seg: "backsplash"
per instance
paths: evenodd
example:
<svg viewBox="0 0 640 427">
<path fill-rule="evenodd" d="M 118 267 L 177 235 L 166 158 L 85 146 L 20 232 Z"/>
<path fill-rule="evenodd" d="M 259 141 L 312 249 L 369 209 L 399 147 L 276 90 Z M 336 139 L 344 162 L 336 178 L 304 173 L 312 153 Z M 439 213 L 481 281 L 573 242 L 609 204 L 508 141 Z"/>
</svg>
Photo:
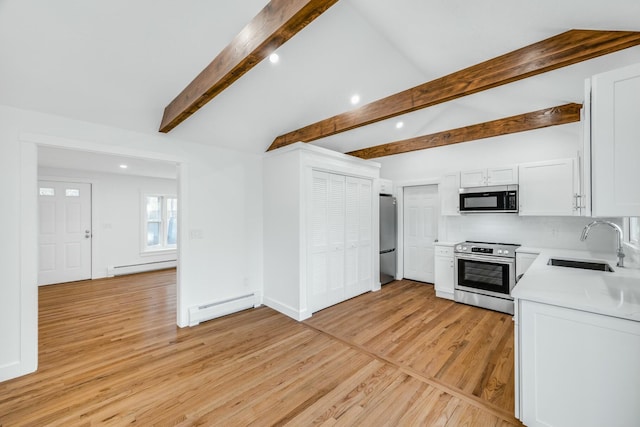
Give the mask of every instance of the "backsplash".
<svg viewBox="0 0 640 427">
<path fill-rule="evenodd" d="M 610 227 L 595 227 L 590 231 L 588 239 L 584 242 L 580 241 L 582 229 L 594 218 L 576 217 L 533 217 L 504 214 L 469 214 L 467 215 L 441 217 L 439 240 L 456 242 L 468 240 L 509 243 L 519 244 L 523 246 L 585 250 L 596 252 L 615 252 L 616 244 L 616 235 Z M 609 219 L 622 227 L 622 218 Z"/>
</svg>

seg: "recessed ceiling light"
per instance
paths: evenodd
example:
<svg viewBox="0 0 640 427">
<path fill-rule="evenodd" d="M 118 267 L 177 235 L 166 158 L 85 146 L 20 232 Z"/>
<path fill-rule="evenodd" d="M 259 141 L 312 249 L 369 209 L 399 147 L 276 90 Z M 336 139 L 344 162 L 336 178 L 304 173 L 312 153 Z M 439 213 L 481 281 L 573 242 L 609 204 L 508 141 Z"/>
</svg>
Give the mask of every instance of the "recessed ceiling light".
<svg viewBox="0 0 640 427">
<path fill-rule="evenodd" d="M 399 129 L 403 128 L 404 124 L 402 121 L 398 121 L 400 122 L 397 122 L 395 126 L 397 128 L 395 129 Z"/>
<path fill-rule="evenodd" d="M 357 94 L 355 94 L 351 97 L 350 102 L 351 100 L 351 104 L 355 105 L 359 103 L 360 101 L 360 96 Z"/>
<path fill-rule="evenodd" d="M 121 164 L 118 166 L 122 169 L 127 169 L 128 167 L 129 166 L 125 164 Z"/>
<path fill-rule="evenodd" d="M 279 55 L 276 53 L 271 53 L 273 54 L 269 55 L 269 61 L 274 64 L 279 62 Z"/>
</svg>

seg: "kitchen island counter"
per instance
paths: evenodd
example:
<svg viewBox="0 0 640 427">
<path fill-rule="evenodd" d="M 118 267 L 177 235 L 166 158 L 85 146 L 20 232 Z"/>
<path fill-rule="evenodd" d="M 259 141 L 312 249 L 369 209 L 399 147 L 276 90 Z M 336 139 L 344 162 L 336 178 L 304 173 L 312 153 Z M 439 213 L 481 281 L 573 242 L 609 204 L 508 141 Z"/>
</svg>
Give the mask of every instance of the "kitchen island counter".
<svg viewBox="0 0 640 427">
<path fill-rule="evenodd" d="M 536 248 L 521 248 L 530 252 L 539 252 L 539 255 L 512 291 L 512 295 L 516 301 L 519 299 L 533 301 L 636 321 L 640 322 L 640 269 L 617 267 L 615 254 L 571 250 Z M 612 268 L 614 272 L 599 271 L 548 265 L 549 258 L 607 262 Z"/>
</svg>

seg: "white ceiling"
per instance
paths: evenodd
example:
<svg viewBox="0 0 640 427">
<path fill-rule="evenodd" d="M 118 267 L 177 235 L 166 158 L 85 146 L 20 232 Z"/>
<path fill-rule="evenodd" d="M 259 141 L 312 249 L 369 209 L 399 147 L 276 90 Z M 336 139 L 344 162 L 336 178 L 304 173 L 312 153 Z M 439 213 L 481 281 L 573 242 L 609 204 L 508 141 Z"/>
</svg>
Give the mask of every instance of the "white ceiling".
<svg viewBox="0 0 640 427">
<path fill-rule="evenodd" d="M 87 151 L 71 150 L 40 146 L 38 150 L 38 167 L 43 168 L 49 168 L 82 171 L 94 173 L 103 173 L 121 175 L 129 175 L 170 179 L 177 179 L 177 165 L 171 162 L 161 161 L 91 152 Z M 120 166 L 125 164 L 126 168 Z"/>
<path fill-rule="evenodd" d="M 353 108 L 348 102 L 353 93 L 361 94 L 361 105 L 573 28 L 640 31 L 640 0 L 489 0 L 481 2 L 469 0 L 341 0 L 278 50 L 281 60 L 277 65 L 265 60 L 193 116 L 170 133 L 182 139 L 258 153 L 265 151 L 276 136 Z M 65 0 L 0 0 L 0 104 L 35 110 L 147 133 L 156 133 L 165 107 L 268 2 L 261 0 L 212 1 L 208 0 L 113 0 L 109 1 Z M 583 102 L 583 78 L 602 71 L 640 61 L 640 47 L 636 47 L 427 109 L 320 140 L 315 143 L 341 152 L 572 102 Z M 406 123 L 400 131 L 394 127 L 399 119 Z"/>
</svg>

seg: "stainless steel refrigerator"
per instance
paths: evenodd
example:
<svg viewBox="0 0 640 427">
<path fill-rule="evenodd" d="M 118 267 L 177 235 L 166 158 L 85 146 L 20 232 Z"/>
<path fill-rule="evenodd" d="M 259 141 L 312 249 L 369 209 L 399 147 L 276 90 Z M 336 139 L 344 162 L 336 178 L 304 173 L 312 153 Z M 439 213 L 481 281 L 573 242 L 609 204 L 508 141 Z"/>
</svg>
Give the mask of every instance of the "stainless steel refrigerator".
<svg viewBox="0 0 640 427">
<path fill-rule="evenodd" d="M 390 195 L 380 195 L 380 279 L 381 284 L 385 284 L 395 280 L 396 268 L 396 247 L 397 241 L 396 234 L 396 199 Z"/>
</svg>

